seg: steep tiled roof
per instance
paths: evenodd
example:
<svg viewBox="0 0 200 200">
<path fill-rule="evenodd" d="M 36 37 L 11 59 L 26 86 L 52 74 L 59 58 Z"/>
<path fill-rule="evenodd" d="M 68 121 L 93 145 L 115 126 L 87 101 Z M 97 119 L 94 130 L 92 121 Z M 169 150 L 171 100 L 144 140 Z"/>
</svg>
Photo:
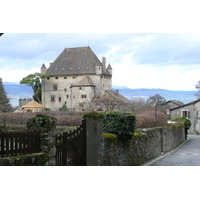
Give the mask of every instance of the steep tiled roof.
<svg viewBox="0 0 200 200">
<path fill-rule="evenodd" d="M 41 68 L 42 69 L 47 69 L 44 63 L 43 64 Z"/>
<path fill-rule="evenodd" d="M 76 48 L 65 48 L 63 51 L 47 70 L 47 75 L 67 75 L 86 74 L 95 74 L 95 66 L 102 66 L 102 64 L 98 58 L 91 49 L 90 47 L 80 47 Z M 106 74 L 111 75 L 107 72 L 108 71 L 102 73 Z"/>
<path fill-rule="evenodd" d="M 178 107 L 177 107 L 170 109 L 170 111 L 178 109 L 184 107 L 195 104 L 200 101 L 200 99 L 193 101 L 187 104 L 184 104 Z"/>
<path fill-rule="evenodd" d="M 170 100 L 166 102 L 166 104 L 171 102 L 177 105 L 177 106 L 181 106 L 185 104 L 184 103 L 180 101 L 174 100 Z"/>
<path fill-rule="evenodd" d="M 33 100 L 23 106 L 23 108 L 43 108 L 43 105 L 42 105 L 37 102 Z"/>
<path fill-rule="evenodd" d="M 105 93 L 106 97 L 108 95 L 117 100 L 119 100 L 124 103 L 132 103 L 132 101 L 131 101 L 118 93 L 118 92 L 111 90 L 106 90 Z"/>
<path fill-rule="evenodd" d="M 94 84 L 88 75 L 86 75 L 81 79 L 83 80 L 81 80 L 75 84 L 71 85 L 71 87 L 76 86 L 96 86 Z"/>
<path fill-rule="evenodd" d="M 111 65 L 109 64 L 107 69 L 112 69 Z"/>
<path fill-rule="evenodd" d="M 96 97 L 92 100 L 95 102 L 95 101 L 98 102 L 104 100 L 109 100 L 113 101 L 111 100 L 121 101 L 123 103 L 128 104 L 132 104 L 132 101 L 131 101 L 118 93 L 118 92 L 111 90 L 106 90 L 104 94 L 105 95 L 103 95 L 100 97 Z"/>
</svg>

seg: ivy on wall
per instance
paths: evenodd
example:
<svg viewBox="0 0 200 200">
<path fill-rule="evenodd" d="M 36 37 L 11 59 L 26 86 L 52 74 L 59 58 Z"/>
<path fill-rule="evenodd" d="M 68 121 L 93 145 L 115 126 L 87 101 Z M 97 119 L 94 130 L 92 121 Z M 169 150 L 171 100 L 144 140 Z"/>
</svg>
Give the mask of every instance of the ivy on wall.
<svg viewBox="0 0 200 200">
<path fill-rule="evenodd" d="M 36 117 L 30 118 L 27 120 L 27 129 L 29 129 L 33 131 L 48 132 L 54 128 L 55 128 L 57 123 L 57 119 L 54 117 L 48 116 L 41 114 L 37 114 Z"/>
<path fill-rule="evenodd" d="M 136 118 L 135 114 L 131 112 L 115 111 L 105 111 L 103 114 L 103 131 L 106 133 L 111 133 L 117 135 L 120 140 L 125 141 L 132 138 L 133 135 L 136 127 Z"/>
</svg>

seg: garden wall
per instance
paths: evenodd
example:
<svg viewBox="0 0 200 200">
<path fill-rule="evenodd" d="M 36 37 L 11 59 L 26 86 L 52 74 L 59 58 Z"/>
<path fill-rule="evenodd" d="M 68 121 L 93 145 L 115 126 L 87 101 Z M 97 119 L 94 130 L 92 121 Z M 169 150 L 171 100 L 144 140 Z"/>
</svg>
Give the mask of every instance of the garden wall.
<svg viewBox="0 0 200 200">
<path fill-rule="evenodd" d="M 102 138 L 102 143 L 101 156 L 99 160 L 99 165 L 104 166 L 136 166 L 141 165 L 159 156 L 163 153 L 165 153 L 172 150 L 178 146 L 185 141 L 184 127 L 181 125 L 178 126 L 177 125 L 173 126 L 160 128 L 155 128 L 143 129 L 141 133 L 135 133 L 134 137 L 130 140 L 124 143 L 120 142 L 116 136 L 111 134 L 104 134 Z"/>
</svg>

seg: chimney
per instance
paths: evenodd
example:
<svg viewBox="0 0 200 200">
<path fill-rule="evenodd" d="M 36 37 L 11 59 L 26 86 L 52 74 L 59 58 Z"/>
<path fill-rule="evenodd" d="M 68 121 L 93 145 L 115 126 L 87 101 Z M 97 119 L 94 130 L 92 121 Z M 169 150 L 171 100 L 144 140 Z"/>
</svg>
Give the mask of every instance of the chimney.
<svg viewBox="0 0 200 200">
<path fill-rule="evenodd" d="M 104 57 L 102 57 L 102 71 L 105 72 L 106 70 L 106 58 Z"/>
<path fill-rule="evenodd" d="M 119 89 L 116 89 L 116 94 L 118 97 L 119 93 Z"/>
</svg>

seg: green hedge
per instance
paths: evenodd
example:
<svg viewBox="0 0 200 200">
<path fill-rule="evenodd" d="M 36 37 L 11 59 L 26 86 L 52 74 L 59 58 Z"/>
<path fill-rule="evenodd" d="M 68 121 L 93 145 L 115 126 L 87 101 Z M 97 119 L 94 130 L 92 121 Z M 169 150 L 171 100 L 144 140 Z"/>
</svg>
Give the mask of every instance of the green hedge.
<svg viewBox="0 0 200 200">
<path fill-rule="evenodd" d="M 111 133 L 117 135 L 119 139 L 125 141 L 132 138 L 133 135 L 136 127 L 136 118 L 135 114 L 131 112 L 115 111 L 107 111 L 103 113 L 103 131 L 106 133 Z"/>
<path fill-rule="evenodd" d="M 182 118 L 178 118 L 171 120 L 173 121 L 180 122 L 184 123 L 185 127 L 185 129 L 189 129 L 191 125 L 191 124 L 190 120 L 185 117 L 180 117 Z"/>
</svg>

